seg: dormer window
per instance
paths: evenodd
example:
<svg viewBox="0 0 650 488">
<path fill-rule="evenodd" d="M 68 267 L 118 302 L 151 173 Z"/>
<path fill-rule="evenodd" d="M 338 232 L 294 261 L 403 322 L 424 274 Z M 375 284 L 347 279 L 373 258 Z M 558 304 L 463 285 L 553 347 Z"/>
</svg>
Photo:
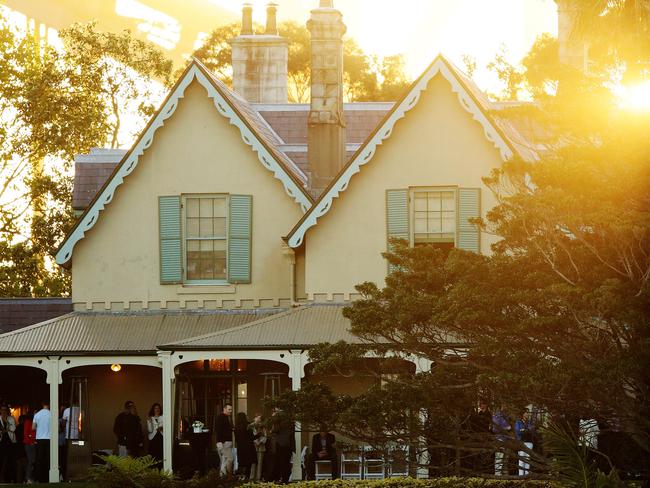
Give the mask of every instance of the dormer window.
<svg viewBox="0 0 650 488">
<path fill-rule="evenodd" d="M 480 232 L 477 225 L 470 220 L 480 217 L 480 188 L 463 188 L 452 186 L 444 187 L 414 187 L 406 189 L 391 189 L 386 191 L 387 239 L 406 239 L 412 246 L 423 245 L 433 245 L 443 248 L 455 247 L 474 252 L 480 252 Z"/>
<path fill-rule="evenodd" d="M 413 234 L 411 241 L 414 245 L 431 244 L 449 244 L 454 245 L 456 234 L 456 190 L 435 190 L 413 190 L 411 194 L 413 213 Z"/>
</svg>

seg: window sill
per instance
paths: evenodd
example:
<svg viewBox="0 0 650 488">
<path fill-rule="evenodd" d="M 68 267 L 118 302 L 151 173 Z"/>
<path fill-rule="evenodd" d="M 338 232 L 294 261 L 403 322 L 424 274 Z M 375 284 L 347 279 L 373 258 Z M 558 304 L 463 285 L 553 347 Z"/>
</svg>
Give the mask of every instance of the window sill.
<svg viewBox="0 0 650 488">
<path fill-rule="evenodd" d="M 232 294 L 236 293 L 236 286 L 228 283 L 222 284 L 191 284 L 179 285 L 177 288 L 177 294 L 181 295 L 218 294 Z"/>
</svg>

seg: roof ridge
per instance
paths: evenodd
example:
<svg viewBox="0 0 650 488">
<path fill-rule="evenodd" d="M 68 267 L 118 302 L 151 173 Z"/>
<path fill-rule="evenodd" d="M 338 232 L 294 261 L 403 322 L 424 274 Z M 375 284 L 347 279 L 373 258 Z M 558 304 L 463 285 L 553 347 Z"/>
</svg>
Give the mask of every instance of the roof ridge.
<svg viewBox="0 0 650 488">
<path fill-rule="evenodd" d="M 308 305 L 301 305 L 298 307 L 292 308 L 276 314 L 271 314 L 265 317 L 237 326 L 227 329 L 197 336 L 192 337 L 171 343 L 158 346 L 161 347 L 170 347 L 176 345 L 181 345 L 200 340 L 223 335 L 227 333 L 236 332 L 240 330 L 244 330 L 252 326 L 256 326 L 276 319 L 285 317 L 308 308 Z"/>
</svg>

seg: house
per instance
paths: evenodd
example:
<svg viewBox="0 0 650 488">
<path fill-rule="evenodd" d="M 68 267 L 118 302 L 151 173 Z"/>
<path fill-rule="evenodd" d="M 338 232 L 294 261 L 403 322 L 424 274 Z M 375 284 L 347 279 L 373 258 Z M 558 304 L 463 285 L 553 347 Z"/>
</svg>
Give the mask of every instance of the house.
<svg viewBox="0 0 650 488">
<path fill-rule="evenodd" d="M 260 408 L 260 397 L 288 388 L 299 389 L 304 381 L 326 381 L 338 391 L 357 391 L 365 386 L 333 377 L 317 377 L 310 372 L 308 348 L 320 342 L 355 341 L 341 312 L 343 304 L 355 299 L 355 285 L 363 281 L 383 282 L 389 270 L 381 255 L 391 237 L 488 254 L 495 237 L 481 232 L 470 220 L 485 214 L 496 202 L 481 179 L 512 156 L 534 161 L 544 148 L 532 127 L 507 115 L 504 104 L 491 103 L 467 76 L 439 55 L 399 100 L 393 103 L 343 103 L 342 15 L 329 0 L 321 0 L 307 24 L 312 36 L 311 104 L 287 104 L 287 42 L 277 34 L 275 6 L 269 5 L 265 34 L 253 35 L 250 6 L 243 7 L 242 33 L 233 42 L 234 91 L 214 76 L 200 61 L 194 58 L 129 151 L 95 150 L 76 159 L 74 199 L 80 219 L 57 251 L 57 263 L 72 270 L 72 313 L 0 335 L 0 366 L 49 399 L 53 412 L 66 400 L 78 401 L 69 387 L 73 378 L 83 378 L 88 389 L 87 421 L 94 449 L 115 448 L 111 422 L 127 399 L 135 401 L 143 417 L 151 403 L 161 402 L 164 414 L 164 467 L 170 470 L 191 418 L 202 418 L 208 427 L 225 401 L 250 415 Z M 56 443 L 52 443 L 50 480 L 58 480 Z M 412 370 L 427 368 L 427 363 L 414 359 Z"/>
</svg>

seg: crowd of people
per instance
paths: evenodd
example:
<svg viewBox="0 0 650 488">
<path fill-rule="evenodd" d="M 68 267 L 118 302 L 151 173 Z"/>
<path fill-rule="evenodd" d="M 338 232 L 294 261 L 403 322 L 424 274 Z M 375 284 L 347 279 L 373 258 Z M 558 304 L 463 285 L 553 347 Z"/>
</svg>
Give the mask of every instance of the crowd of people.
<svg viewBox="0 0 650 488">
<path fill-rule="evenodd" d="M 18 418 L 14 417 L 8 405 L 0 405 L 0 482 L 6 483 L 47 482 L 50 468 L 49 461 L 50 439 L 51 434 L 50 427 L 51 416 L 48 402 L 43 402 L 38 409 L 33 409 L 28 405 L 21 406 Z"/>
<path fill-rule="evenodd" d="M 223 477 L 230 478 L 237 476 L 243 479 L 257 481 L 273 481 L 279 483 L 288 483 L 292 468 L 292 457 L 296 449 L 293 422 L 280 410 L 276 409 L 268 421 L 264 420 L 261 414 L 256 414 L 252 422 L 248 420 L 246 413 L 242 412 L 238 413 L 233 424 L 232 418 L 233 406 L 227 403 L 215 420 L 216 444 L 220 461 L 220 472 Z M 235 450 L 236 445 L 237 472 L 234 472 Z"/>
</svg>

